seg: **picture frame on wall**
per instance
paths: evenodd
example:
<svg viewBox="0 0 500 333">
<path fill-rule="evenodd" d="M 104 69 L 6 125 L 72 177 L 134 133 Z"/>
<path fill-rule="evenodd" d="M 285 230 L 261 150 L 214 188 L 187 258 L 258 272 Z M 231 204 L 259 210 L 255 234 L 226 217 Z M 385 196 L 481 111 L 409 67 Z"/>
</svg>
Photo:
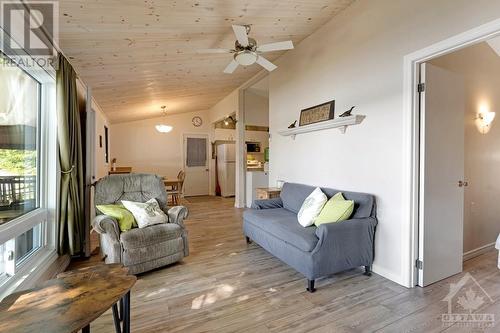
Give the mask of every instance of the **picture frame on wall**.
<svg viewBox="0 0 500 333">
<path fill-rule="evenodd" d="M 324 103 L 308 108 L 301 110 L 300 118 L 299 122 L 299 126 L 303 126 L 324 121 L 334 119 L 335 104 L 335 100 L 334 100 Z"/>
</svg>

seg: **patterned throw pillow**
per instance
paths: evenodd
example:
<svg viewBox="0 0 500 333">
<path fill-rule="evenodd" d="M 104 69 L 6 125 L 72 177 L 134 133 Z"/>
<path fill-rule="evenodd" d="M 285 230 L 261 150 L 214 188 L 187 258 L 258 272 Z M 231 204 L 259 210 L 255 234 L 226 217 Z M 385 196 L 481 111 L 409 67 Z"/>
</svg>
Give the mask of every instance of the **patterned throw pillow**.
<svg viewBox="0 0 500 333">
<path fill-rule="evenodd" d="M 318 187 L 305 199 L 298 214 L 298 221 L 303 227 L 307 227 L 313 225 L 314 221 L 321 211 L 323 207 L 327 201 L 327 196 L 323 193 L 319 187 Z"/>
<path fill-rule="evenodd" d="M 153 198 L 148 201 L 144 203 L 128 201 L 122 200 L 122 204 L 132 213 L 139 227 L 142 228 L 153 225 L 158 224 L 164 223 L 168 223 L 168 217 L 161 209 L 156 199 Z"/>
</svg>

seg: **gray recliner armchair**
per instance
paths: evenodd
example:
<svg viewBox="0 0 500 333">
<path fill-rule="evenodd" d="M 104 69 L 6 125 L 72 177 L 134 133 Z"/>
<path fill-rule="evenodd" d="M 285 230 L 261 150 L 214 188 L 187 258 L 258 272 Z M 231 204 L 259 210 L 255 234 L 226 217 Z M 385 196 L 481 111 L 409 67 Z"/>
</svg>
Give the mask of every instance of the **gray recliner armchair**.
<svg viewBox="0 0 500 333">
<path fill-rule="evenodd" d="M 181 205 L 167 209 L 167 196 L 163 181 L 159 176 L 148 174 L 129 174 L 125 175 L 115 175 L 107 176 L 98 181 L 95 186 L 95 205 L 118 204 L 123 200 L 139 202 L 145 202 L 153 198 L 157 200 L 162 210 L 168 215 L 169 223 L 155 225 L 142 228 L 137 228 L 121 233 L 117 221 L 113 218 L 102 214 L 96 208 L 96 216 L 92 224 L 94 230 L 100 234 L 101 253 L 106 263 L 121 263 L 128 268 L 131 274 L 137 274 L 176 262 L 189 254 L 188 241 L 188 234 L 183 222 L 188 214 L 187 208 Z"/>
</svg>

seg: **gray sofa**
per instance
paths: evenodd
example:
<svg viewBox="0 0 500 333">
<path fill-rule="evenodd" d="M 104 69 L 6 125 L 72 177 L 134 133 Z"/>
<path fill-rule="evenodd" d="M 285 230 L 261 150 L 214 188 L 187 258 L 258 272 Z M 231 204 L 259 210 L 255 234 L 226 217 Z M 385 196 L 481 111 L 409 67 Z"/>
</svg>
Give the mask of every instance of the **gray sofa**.
<svg viewBox="0 0 500 333">
<path fill-rule="evenodd" d="M 341 191 L 346 199 L 355 201 L 355 208 L 351 219 L 346 221 L 326 224 L 304 228 L 298 223 L 297 214 L 303 202 L 316 187 L 301 184 L 285 183 L 283 187 L 279 198 L 254 201 L 251 209 L 245 211 L 243 215 L 243 230 L 248 242 L 253 241 L 278 258 L 295 269 L 307 278 L 307 291 L 315 292 L 314 283 L 315 279 L 356 267 L 365 266 L 365 275 L 371 275 L 371 268 L 374 258 L 374 247 L 375 231 L 377 223 L 375 199 L 372 195 L 361 193 Z M 328 198 L 332 197 L 338 190 L 326 188 L 321 188 Z"/>
<path fill-rule="evenodd" d="M 155 225 L 143 228 L 137 228 L 121 233 L 117 222 L 114 218 L 102 214 L 96 209 L 97 215 L 92 224 L 95 231 L 100 234 L 101 251 L 106 263 L 121 263 L 128 268 L 131 274 L 137 274 L 179 261 L 189 254 L 187 231 L 182 221 L 187 217 L 188 212 L 186 207 L 182 206 L 167 208 L 167 197 L 163 180 L 159 176 L 148 174 L 128 174 L 126 175 L 112 175 L 103 178 L 96 183 L 94 200 L 96 205 L 113 204 L 118 204 L 123 200 L 145 202 L 152 198 L 157 200 L 161 208 L 169 216 L 169 223 Z"/>
</svg>

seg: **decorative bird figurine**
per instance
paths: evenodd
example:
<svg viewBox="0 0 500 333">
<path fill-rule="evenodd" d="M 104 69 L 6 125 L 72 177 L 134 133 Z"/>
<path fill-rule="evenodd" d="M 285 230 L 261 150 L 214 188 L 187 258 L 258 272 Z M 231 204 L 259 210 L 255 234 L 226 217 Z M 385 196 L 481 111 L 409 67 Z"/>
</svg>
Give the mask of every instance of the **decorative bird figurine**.
<svg viewBox="0 0 500 333">
<path fill-rule="evenodd" d="M 296 119 L 293 123 L 288 126 L 289 129 L 295 128 L 296 126 L 297 121 Z"/>
<path fill-rule="evenodd" d="M 341 117 L 346 117 L 351 116 L 351 114 L 353 110 L 355 107 L 356 106 L 352 106 L 351 109 L 350 109 L 346 111 L 340 115 L 338 116 Z"/>
</svg>

